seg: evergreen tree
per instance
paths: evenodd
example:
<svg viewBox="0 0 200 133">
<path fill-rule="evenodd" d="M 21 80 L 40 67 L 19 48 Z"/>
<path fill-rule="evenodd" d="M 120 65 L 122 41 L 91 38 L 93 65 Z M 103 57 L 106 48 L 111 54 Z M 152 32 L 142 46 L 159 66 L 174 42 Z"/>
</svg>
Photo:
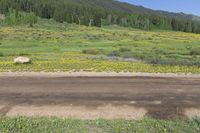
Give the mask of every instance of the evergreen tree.
<svg viewBox="0 0 200 133">
<path fill-rule="evenodd" d="M 22 11 L 29 12 L 33 12 L 38 16 L 44 18 L 52 18 L 59 22 L 63 22 L 65 21 L 69 23 L 74 23 L 89 26 L 96 26 L 100 27 L 104 24 L 109 25 L 115 24 L 123 26 L 128 26 L 136 28 L 148 30 L 155 29 L 159 29 L 179 31 L 198 33 L 200 33 L 200 22 L 187 19 L 181 19 L 174 17 L 164 16 L 156 14 L 150 13 L 139 13 L 135 14 L 109 9 L 100 8 L 95 6 L 95 4 L 99 4 L 99 0 L 86 1 L 88 0 L 0 0 L 0 14 L 8 14 L 10 9 L 14 9 L 16 10 L 15 14 L 15 18 L 19 18 L 17 13 Z M 92 7 L 89 3 L 88 2 L 92 3 Z"/>
</svg>

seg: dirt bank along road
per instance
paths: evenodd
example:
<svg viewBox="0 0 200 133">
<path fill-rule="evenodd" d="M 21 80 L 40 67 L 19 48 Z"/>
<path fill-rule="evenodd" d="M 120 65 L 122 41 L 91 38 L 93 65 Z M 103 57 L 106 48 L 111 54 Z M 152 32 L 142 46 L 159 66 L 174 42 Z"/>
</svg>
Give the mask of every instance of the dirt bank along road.
<svg viewBox="0 0 200 133">
<path fill-rule="evenodd" d="M 141 119 L 145 117 L 164 118 L 189 117 L 200 116 L 200 78 L 165 78 L 153 77 L 155 78 L 147 77 L 93 77 L 53 77 L 49 78 L 45 77 L 4 77 L 0 77 L 0 115 L 13 117 L 16 116 L 50 116 L 69 117 L 85 119 L 94 119 L 98 118 L 113 119 L 123 118 L 128 119 Z"/>
</svg>

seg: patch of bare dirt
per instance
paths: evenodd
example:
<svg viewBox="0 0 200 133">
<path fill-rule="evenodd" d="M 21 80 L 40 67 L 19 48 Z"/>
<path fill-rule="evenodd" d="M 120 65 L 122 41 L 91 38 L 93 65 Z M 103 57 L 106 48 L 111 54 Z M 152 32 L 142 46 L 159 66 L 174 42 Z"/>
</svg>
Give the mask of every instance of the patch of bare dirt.
<svg viewBox="0 0 200 133">
<path fill-rule="evenodd" d="M 145 109 L 136 107 L 126 106 L 127 105 L 121 106 L 114 106 L 110 105 L 100 106 L 96 108 L 91 109 L 84 106 L 51 106 L 45 105 L 47 106 L 16 106 L 12 108 L 9 112 L 7 112 L 6 116 L 12 117 L 21 116 L 27 116 L 31 117 L 42 116 L 53 116 L 69 118 L 88 119 L 97 119 L 101 118 L 108 119 L 133 119 L 138 120 L 143 119 L 145 115 L 147 112 Z"/>
</svg>

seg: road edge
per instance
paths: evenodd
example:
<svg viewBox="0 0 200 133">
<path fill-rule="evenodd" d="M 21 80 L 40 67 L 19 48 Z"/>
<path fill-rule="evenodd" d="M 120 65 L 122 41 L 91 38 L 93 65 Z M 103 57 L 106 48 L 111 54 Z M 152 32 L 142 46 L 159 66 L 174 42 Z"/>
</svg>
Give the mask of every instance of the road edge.
<svg viewBox="0 0 200 133">
<path fill-rule="evenodd" d="M 187 73 L 189 74 L 179 73 L 152 73 L 134 72 L 118 72 L 120 73 L 114 72 L 0 72 L 0 77 L 50 77 L 48 78 L 53 77 L 152 77 L 174 78 L 200 78 L 200 74 L 195 74 Z"/>
</svg>

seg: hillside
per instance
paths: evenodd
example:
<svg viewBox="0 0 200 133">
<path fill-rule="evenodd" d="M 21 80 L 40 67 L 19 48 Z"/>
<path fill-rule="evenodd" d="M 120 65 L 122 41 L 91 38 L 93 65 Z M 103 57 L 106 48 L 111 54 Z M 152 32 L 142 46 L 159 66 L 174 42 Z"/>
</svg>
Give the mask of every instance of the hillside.
<svg viewBox="0 0 200 133">
<path fill-rule="evenodd" d="M 59 23 L 51 19 L 39 19 L 37 24 L 35 24 L 33 28 L 27 25 L 10 26 L 4 26 L 0 28 L 0 71 L 55 71 L 53 72 L 62 71 L 76 71 L 119 72 L 139 72 L 184 73 L 200 73 L 200 49 L 199 45 L 200 41 L 200 35 L 198 34 L 169 31 L 147 31 L 130 28 L 126 28 L 117 26 L 104 26 L 100 28 L 96 27 L 80 26 L 75 24 Z M 14 64 L 13 59 L 19 56 L 27 56 L 32 59 L 32 63 L 24 65 Z"/>
<path fill-rule="evenodd" d="M 199 20 L 200 22 L 200 17 L 198 16 L 193 15 L 189 14 L 180 13 L 176 13 L 164 11 L 156 10 L 149 9 L 142 6 L 138 6 L 131 4 L 123 2 L 110 0 L 81 0 L 83 3 L 87 3 L 91 5 L 91 6 L 95 6 L 106 9 L 107 10 L 111 9 L 117 11 L 129 13 L 140 14 L 152 14 L 161 16 L 165 16 L 175 18 L 184 19 Z"/>
<path fill-rule="evenodd" d="M 9 9 L 13 9 L 20 10 L 28 12 L 34 12 L 38 16 L 44 18 L 53 18 L 57 21 L 62 22 L 75 23 L 80 25 L 95 26 L 101 27 L 103 25 L 111 25 L 116 24 L 121 26 L 137 28 L 147 30 L 158 29 L 167 30 L 182 31 L 187 32 L 200 33 L 200 17 L 181 13 L 173 13 L 162 11 L 157 11 L 146 8 L 139 6 L 132 5 L 130 4 L 112 0 L 55 0 L 57 1 L 51 0 L 17 0 L 19 1 L 13 0 L 0 0 L 0 13 L 7 14 L 9 11 Z"/>
</svg>

